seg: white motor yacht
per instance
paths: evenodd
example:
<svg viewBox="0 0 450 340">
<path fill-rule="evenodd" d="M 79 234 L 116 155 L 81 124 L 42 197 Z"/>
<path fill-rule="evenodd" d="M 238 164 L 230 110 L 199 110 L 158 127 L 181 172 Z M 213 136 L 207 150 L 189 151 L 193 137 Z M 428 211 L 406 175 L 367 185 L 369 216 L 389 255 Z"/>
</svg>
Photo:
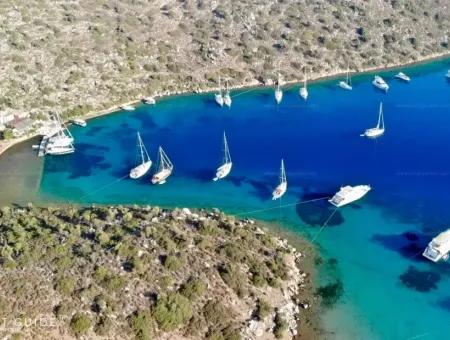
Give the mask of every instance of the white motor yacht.
<svg viewBox="0 0 450 340">
<path fill-rule="evenodd" d="M 373 85 L 379 89 L 385 91 L 386 93 L 389 89 L 389 87 L 388 85 L 384 80 L 384 79 L 379 76 L 375 76 L 373 81 L 372 82 Z"/>
<path fill-rule="evenodd" d="M 347 186 L 341 187 L 339 191 L 328 201 L 336 207 L 341 207 L 348 204 L 360 199 L 368 193 L 372 188 L 368 185 L 359 185 L 357 186 Z"/>
<path fill-rule="evenodd" d="M 410 80 L 411 80 L 409 76 L 408 76 L 404 73 L 403 72 L 399 72 L 399 73 L 395 75 L 396 78 L 402 80 L 406 82 L 410 82 Z"/>
<path fill-rule="evenodd" d="M 83 127 L 86 127 L 87 125 L 86 121 L 82 119 L 74 119 L 72 120 L 73 124 Z"/>
<path fill-rule="evenodd" d="M 438 262 L 440 259 L 445 261 L 449 258 L 450 246 L 450 228 L 440 234 L 434 238 L 432 240 L 424 251 L 423 254 L 424 257 L 434 262 Z"/>
</svg>

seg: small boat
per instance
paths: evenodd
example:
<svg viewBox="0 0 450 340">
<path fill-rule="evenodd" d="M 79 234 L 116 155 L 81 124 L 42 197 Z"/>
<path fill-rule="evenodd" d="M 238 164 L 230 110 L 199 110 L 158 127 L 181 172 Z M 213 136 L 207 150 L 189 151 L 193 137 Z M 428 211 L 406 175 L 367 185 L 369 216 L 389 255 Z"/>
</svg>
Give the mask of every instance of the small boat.
<svg viewBox="0 0 450 340">
<path fill-rule="evenodd" d="M 163 184 L 165 183 L 167 178 L 172 174 L 173 169 L 173 165 L 161 147 L 159 147 L 158 165 L 157 172 L 153 175 L 152 180 L 151 180 L 153 184 Z"/>
<path fill-rule="evenodd" d="M 224 105 L 224 99 L 222 95 L 221 85 L 221 81 L 219 76 L 219 90 L 215 95 L 215 100 L 217 104 L 221 107 Z"/>
<path fill-rule="evenodd" d="M 450 228 L 440 234 L 434 238 L 432 240 L 428 245 L 424 251 L 422 255 L 426 258 L 434 262 L 437 262 L 441 260 L 447 261 L 449 257 L 450 247 Z"/>
<path fill-rule="evenodd" d="M 40 145 L 36 144 L 34 145 L 32 145 L 32 149 L 34 150 L 38 150 L 40 147 Z"/>
<path fill-rule="evenodd" d="M 285 193 L 287 189 L 287 180 L 286 176 L 284 162 L 282 158 L 281 162 L 280 177 L 280 182 L 279 184 L 272 193 L 272 200 L 275 200 L 281 198 Z"/>
<path fill-rule="evenodd" d="M 152 164 L 152 162 L 149 156 L 144 144 L 142 140 L 139 131 L 137 134 L 138 146 L 140 157 L 140 164 L 133 168 L 130 172 L 130 178 L 135 179 L 137 179 L 145 175 L 149 170 Z"/>
<path fill-rule="evenodd" d="M 328 201 L 333 205 L 337 207 L 341 207 L 348 204 L 360 199 L 368 193 L 372 188 L 368 185 L 359 185 L 357 186 L 347 186 L 341 187 L 339 191 Z"/>
<path fill-rule="evenodd" d="M 449 69 L 446 75 L 447 79 L 450 79 L 450 71 Z"/>
<path fill-rule="evenodd" d="M 372 82 L 373 85 L 379 89 L 385 91 L 386 93 L 389 89 L 389 87 L 388 85 L 384 80 L 384 79 L 379 76 L 375 76 L 373 81 Z"/>
<path fill-rule="evenodd" d="M 383 113 L 383 108 L 382 103 L 380 103 L 378 121 L 377 126 L 373 128 L 368 129 L 362 134 L 359 136 L 371 138 L 375 138 L 379 137 L 384 134 L 385 130 L 384 118 Z"/>
<path fill-rule="evenodd" d="M 406 82 L 410 82 L 411 78 L 404 73 L 403 72 L 399 72 L 399 73 L 395 75 L 396 78 L 402 80 Z"/>
<path fill-rule="evenodd" d="M 74 146 L 72 145 L 68 145 L 66 146 L 55 146 L 47 147 L 45 151 L 45 154 L 52 155 L 64 155 L 73 153 L 75 150 Z"/>
<path fill-rule="evenodd" d="M 152 97 L 144 97 L 143 99 L 142 97 L 142 101 L 144 104 L 151 105 L 155 105 L 156 103 L 155 99 Z"/>
<path fill-rule="evenodd" d="M 307 100 L 308 96 L 307 83 L 307 79 L 305 75 L 305 79 L 304 82 L 303 87 L 300 87 L 299 94 L 304 100 Z"/>
<path fill-rule="evenodd" d="M 278 73 L 277 87 L 274 94 L 275 96 L 275 100 L 277 104 L 280 104 L 282 100 L 283 96 L 283 93 L 280 87 L 280 77 Z"/>
<path fill-rule="evenodd" d="M 347 67 L 346 79 L 339 82 L 338 85 L 341 88 L 347 90 L 352 90 L 351 80 L 349 76 L 349 70 Z"/>
<path fill-rule="evenodd" d="M 127 111 L 134 111 L 135 109 L 135 107 L 131 105 L 124 105 L 120 107 L 122 110 Z"/>
<path fill-rule="evenodd" d="M 82 119 L 73 119 L 72 122 L 74 124 L 82 127 L 86 127 L 87 125 L 86 121 Z"/>
<path fill-rule="evenodd" d="M 226 84 L 226 91 L 224 96 L 223 97 L 223 101 L 224 103 L 227 107 L 231 107 L 232 101 L 230 94 L 230 92 L 228 86 L 228 81 Z"/>
<path fill-rule="evenodd" d="M 213 179 L 213 181 L 217 181 L 217 180 L 225 178 L 230 172 L 232 167 L 232 163 L 230 154 L 227 141 L 225 131 L 223 135 L 224 151 L 224 158 L 223 163 L 216 171 L 216 175 Z"/>
</svg>

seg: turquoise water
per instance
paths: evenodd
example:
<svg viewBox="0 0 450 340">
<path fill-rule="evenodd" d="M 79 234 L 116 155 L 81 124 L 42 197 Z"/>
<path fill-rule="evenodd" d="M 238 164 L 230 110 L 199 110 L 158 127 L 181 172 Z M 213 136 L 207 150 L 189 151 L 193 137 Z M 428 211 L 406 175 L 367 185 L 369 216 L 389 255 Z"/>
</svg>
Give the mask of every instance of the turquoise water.
<svg viewBox="0 0 450 340">
<path fill-rule="evenodd" d="M 139 106 L 135 112 L 121 112 L 91 120 L 86 128 L 71 127 L 76 140 L 77 153 L 66 157 L 47 157 L 37 201 L 96 203 L 149 203 L 167 206 L 218 207 L 230 212 L 281 222 L 288 228 L 310 239 L 315 238 L 327 263 L 323 265 L 322 282 L 342 280 L 344 292 L 338 303 L 325 314 L 324 320 L 330 339 L 405 339 L 417 337 L 428 339 L 447 338 L 450 331 L 450 265 L 434 264 L 422 260 L 420 253 L 432 236 L 450 225 L 450 132 L 450 84 L 444 76 L 450 65 L 450 59 L 405 69 L 413 80 L 409 85 L 393 78 L 394 71 L 380 73 L 391 85 L 388 95 L 375 90 L 370 82 L 373 75 L 353 77 L 353 91 L 347 92 L 336 87 L 336 80 L 321 81 L 309 87 L 310 97 L 306 103 L 298 97 L 298 86 L 286 91 L 281 105 L 275 106 L 272 89 L 258 89 L 246 93 L 242 90 L 233 92 L 233 104 L 231 109 L 216 107 L 210 95 L 178 96 L 159 100 L 156 106 Z M 175 167 L 174 172 L 165 185 L 152 187 L 149 176 L 137 181 L 124 178 L 136 160 L 136 130 L 140 132 L 155 162 L 157 146 L 162 145 Z M 324 200 L 295 205 L 300 202 L 330 196 L 344 184 L 370 184 L 374 188 L 363 200 L 338 210 L 321 233 L 317 234 L 334 209 Z M 220 182 L 212 182 L 215 168 L 221 164 L 222 132 L 226 131 L 234 165 L 230 177 Z M 384 103 L 386 134 L 378 140 L 367 140 L 358 135 L 366 129 L 375 125 L 380 101 Z M 270 193 L 277 183 L 281 156 L 285 159 L 289 188 L 281 202 L 272 202 Z"/>
</svg>

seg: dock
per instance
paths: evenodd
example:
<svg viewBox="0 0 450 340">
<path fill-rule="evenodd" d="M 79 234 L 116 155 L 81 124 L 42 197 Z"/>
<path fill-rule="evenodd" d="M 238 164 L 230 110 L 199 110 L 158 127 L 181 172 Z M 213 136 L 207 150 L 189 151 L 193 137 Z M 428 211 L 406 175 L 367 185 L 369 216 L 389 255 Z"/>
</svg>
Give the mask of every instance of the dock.
<svg viewBox="0 0 450 340">
<path fill-rule="evenodd" d="M 50 137 L 44 136 L 41 141 L 39 146 L 38 153 L 38 157 L 42 157 L 45 156 L 46 152 L 45 151 L 49 138 Z"/>
</svg>

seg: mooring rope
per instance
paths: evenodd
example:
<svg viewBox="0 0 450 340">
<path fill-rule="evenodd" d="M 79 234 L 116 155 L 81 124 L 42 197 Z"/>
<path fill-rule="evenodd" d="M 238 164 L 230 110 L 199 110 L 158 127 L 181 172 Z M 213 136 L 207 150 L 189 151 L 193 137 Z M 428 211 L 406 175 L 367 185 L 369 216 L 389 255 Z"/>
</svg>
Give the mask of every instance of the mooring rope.
<svg viewBox="0 0 450 340">
<path fill-rule="evenodd" d="M 81 200 L 92 195 L 110 187 L 120 182 L 126 178 L 130 176 L 128 174 L 124 176 L 109 183 L 103 186 L 80 197 L 80 201 Z"/>
<path fill-rule="evenodd" d="M 338 207 L 336 207 L 328 218 L 323 225 L 322 225 L 320 229 L 312 239 L 311 242 L 313 243 L 317 238 L 323 230 L 327 225 L 328 223 L 334 215 L 338 209 Z"/>
</svg>

